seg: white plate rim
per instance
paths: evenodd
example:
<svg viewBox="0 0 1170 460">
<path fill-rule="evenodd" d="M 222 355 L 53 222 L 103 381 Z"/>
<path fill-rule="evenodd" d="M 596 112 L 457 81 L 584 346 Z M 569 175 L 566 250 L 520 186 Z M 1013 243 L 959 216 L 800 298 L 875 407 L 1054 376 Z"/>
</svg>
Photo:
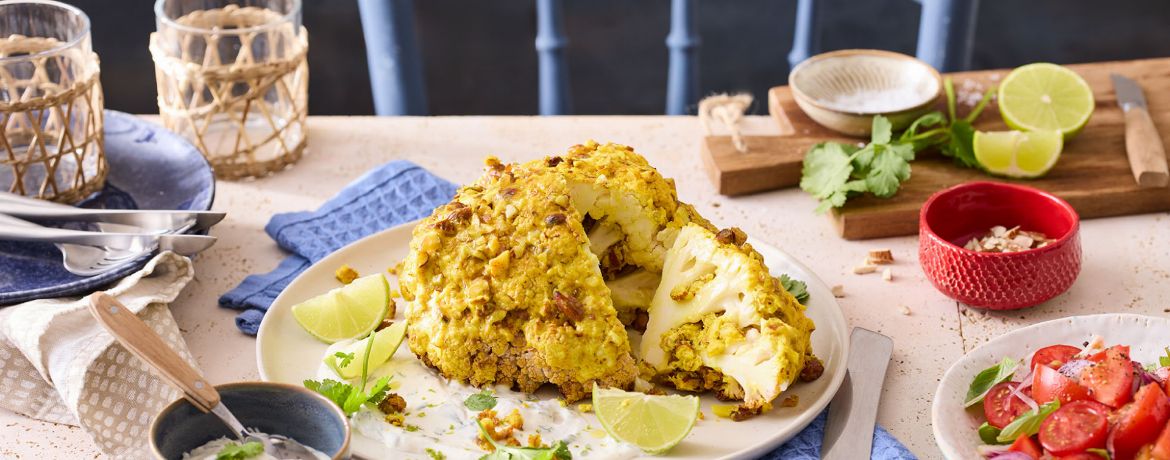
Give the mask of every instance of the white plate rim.
<svg viewBox="0 0 1170 460">
<path fill-rule="evenodd" d="M 944 416 L 944 412 L 956 410 L 955 403 L 961 408 L 961 400 L 974 375 L 965 366 L 977 360 L 984 362 L 972 369 L 985 369 L 1004 356 L 990 356 L 990 350 L 1002 347 L 1009 343 L 1025 342 L 1025 337 L 1037 337 L 1057 328 L 1067 329 L 1082 323 L 1088 328 L 1097 330 L 1096 334 L 1101 335 L 1108 344 L 1147 345 L 1109 339 L 1115 335 L 1126 335 L 1116 329 L 1117 323 L 1133 322 L 1133 328 L 1142 323 L 1148 328 L 1153 323 L 1160 323 L 1162 327 L 1170 329 L 1170 318 L 1126 313 L 1105 313 L 1101 314 L 1070 316 L 1042 322 L 1016 329 L 988 341 L 973 349 L 950 366 L 938 384 L 932 403 L 931 414 L 932 433 L 940 450 L 946 458 L 969 458 L 966 454 L 971 453 L 970 446 L 963 445 L 962 439 L 953 432 L 959 427 L 952 427 L 949 419 Z M 1030 356 L 1038 347 L 1021 347 L 1017 353 L 1021 357 Z M 1042 346 L 1064 343 L 1061 338 L 1045 339 Z M 1166 343 L 1149 345 L 1163 346 L 1170 345 L 1170 339 Z"/>
<path fill-rule="evenodd" d="M 799 279 L 805 282 L 812 302 L 816 302 L 818 308 L 826 309 L 830 324 L 817 323 L 817 331 L 836 331 L 831 337 L 839 357 L 831 361 L 826 360 L 823 378 L 830 378 L 826 389 L 810 404 L 806 405 L 787 427 L 770 437 L 761 439 L 755 444 L 725 455 L 721 459 L 751 458 L 771 451 L 790 439 L 809 425 L 826 408 L 844 380 L 849 353 L 849 329 L 841 308 L 828 286 L 807 266 L 782 250 L 749 237 L 749 242 L 770 263 L 769 270 L 775 272 L 776 258 L 781 259 L 780 263 L 796 267 L 804 277 Z M 383 230 L 362 238 L 334 251 L 309 267 L 292 280 L 270 306 L 258 330 L 256 341 L 256 356 L 258 372 L 262 381 L 274 381 L 266 370 L 264 347 L 268 337 L 277 334 L 268 319 L 272 317 L 274 311 L 291 308 L 290 291 L 305 279 L 314 276 L 318 266 L 337 267 L 344 263 L 345 254 L 387 237 L 389 233 L 405 232 L 409 235 L 420 219 Z M 363 436 L 355 432 L 353 435 L 355 439 Z M 356 452 L 367 457 L 366 453 Z M 354 452 L 358 451 L 355 443 Z M 658 456 L 653 458 L 670 458 Z"/>
</svg>

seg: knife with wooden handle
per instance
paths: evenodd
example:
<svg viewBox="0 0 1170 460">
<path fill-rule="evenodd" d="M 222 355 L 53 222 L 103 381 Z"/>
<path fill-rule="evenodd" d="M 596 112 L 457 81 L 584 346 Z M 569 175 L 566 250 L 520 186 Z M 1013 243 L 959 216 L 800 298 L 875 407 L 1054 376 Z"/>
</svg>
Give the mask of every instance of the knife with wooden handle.
<svg viewBox="0 0 1170 460">
<path fill-rule="evenodd" d="M 821 457 L 825 460 L 859 460 L 871 458 L 874 428 L 884 379 L 893 348 L 893 340 L 882 334 L 861 328 L 854 328 L 851 334 L 848 362 L 848 372 L 839 390 L 831 401 L 825 427 Z"/>
<path fill-rule="evenodd" d="M 1140 187 L 1166 187 L 1170 179 L 1168 170 L 1167 159 L 1162 140 L 1150 116 L 1142 89 L 1134 80 L 1117 74 L 1111 74 L 1118 103 L 1124 111 L 1126 131 L 1125 136 L 1127 153 L 1135 179 Z"/>
</svg>

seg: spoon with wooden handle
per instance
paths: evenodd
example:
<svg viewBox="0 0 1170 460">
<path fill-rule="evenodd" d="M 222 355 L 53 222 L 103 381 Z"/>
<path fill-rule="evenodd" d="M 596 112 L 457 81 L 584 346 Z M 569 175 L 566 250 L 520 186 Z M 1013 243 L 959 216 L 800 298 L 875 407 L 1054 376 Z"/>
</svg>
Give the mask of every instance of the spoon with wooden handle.
<svg viewBox="0 0 1170 460">
<path fill-rule="evenodd" d="M 203 412 L 211 412 L 222 420 L 241 441 L 258 441 L 264 445 L 265 452 L 277 458 L 315 460 L 316 456 L 296 441 L 281 435 L 272 435 L 253 432 L 244 427 L 222 402 L 218 391 L 196 370 L 181 357 L 153 330 L 115 298 L 103 292 L 98 292 L 90 296 L 89 310 L 95 317 L 126 349 L 153 368 L 160 377 L 181 391 L 189 402 Z"/>
</svg>

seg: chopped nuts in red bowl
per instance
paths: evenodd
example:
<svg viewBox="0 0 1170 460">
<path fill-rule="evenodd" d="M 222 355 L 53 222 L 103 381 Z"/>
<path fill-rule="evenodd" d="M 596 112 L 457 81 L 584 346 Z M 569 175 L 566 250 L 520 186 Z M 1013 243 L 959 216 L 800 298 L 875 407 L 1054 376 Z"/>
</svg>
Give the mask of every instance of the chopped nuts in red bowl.
<svg viewBox="0 0 1170 460">
<path fill-rule="evenodd" d="M 970 182 L 941 191 L 930 197 L 920 210 L 919 261 L 927 277 L 937 289 L 949 297 L 975 307 L 997 310 L 1017 309 L 1037 305 L 1066 291 L 1076 279 L 1081 267 L 1081 250 L 1079 238 L 1079 216 L 1068 203 L 1046 192 L 1027 186 L 994 182 Z"/>
</svg>

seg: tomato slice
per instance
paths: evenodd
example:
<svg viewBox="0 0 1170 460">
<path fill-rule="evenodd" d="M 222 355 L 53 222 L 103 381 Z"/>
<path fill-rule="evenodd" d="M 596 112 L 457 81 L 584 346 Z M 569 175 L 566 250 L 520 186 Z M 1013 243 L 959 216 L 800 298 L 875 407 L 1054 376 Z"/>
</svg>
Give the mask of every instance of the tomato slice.
<svg viewBox="0 0 1170 460">
<path fill-rule="evenodd" d="M 1021 414 L 1030 410 L 1029 406 L 1017 397 L 1011 397 L 1012 392 L 1021 383 L 1015 382 L 1002 382 L 992 387 L 984 398 L 983 407 L 987 422 L 992 426 L 1002 429 Z M 1031 397 L 1030 389 L 1024 389 L 1022 393 Z"/>
<path fill-rule="evenodd" d="M 1101 410 L 1099 406 L 1082 401 L 1075 401 L 1059 408 L 1042 422 L 1039 432 L 1039 440 L 1044 449 L 1055 455 L 1070 455 L 1086 451 L 1087 449 L 1104 447 L 1107 439 L 1109 425 L 1107 412 Z"/>
<path fill-rule="evenodd" d="M 1066 456 L 1056 457 L 1056 460 L 1104 460 L 1102 456 L 1091 453 L 1083 452 L 1075 454 Z"/>
<path fill-rule="evenodd" d="M 1131 460 L 1142 447 L 1156 441 L 1170 419 L 1170 400 L 1162 389 L 1158 385 L 1150 384 L 1139 389 L 1135 396 L 1135 401 L 1118 411 L 1116 424 L 1109 436 L 1108 444 L 1111 448 L 1114 460 Z"/>
<path fill-rule="evenodd" d="M 1087 400 L 1092 398 L 1089 389 L 1046 365 L 1033 368 L 1032 396 L 1038 403 L 1043 404 L 1059 399 L 1062 404 L 1079 400 Z"/>
<path fill-rule="evenodd" d="M 1170 460 L 1170 424 L 1167 424 L 1155 442 L 1151 453 L 1154 460 Z"/>
<path fill-rule="evenodd" d="M 1073 359 L 1074 356 L 1081 352 L 1081 349 L 1070 345 L 1053 345 L 1041 349 L 1034 353 L 1031 359 L 1030 365 L 1033 369 L 1038 365 L 1043 365 L 1054 369 L 1058 369 L 1064 364 Z"/>
<path fill-rule="evenodd" d="M 1034 440 L 1029 435 L 1020 435 L 1009 447 L 1007 451 L 1024 453 L 1034 459 L 1039 460 L 1043 452 Z"/>
<path fill-rule="evenodd" d="M 1131 400 L 1134 368 L 1129 356 L 1129 347 L 1114 346 L 1089 358 L 1094 364 L 1082 371 L 1080 384 L 1088 388 L 1093 399 L 1114 408 L 1119 408 Z"/>
</svg>

